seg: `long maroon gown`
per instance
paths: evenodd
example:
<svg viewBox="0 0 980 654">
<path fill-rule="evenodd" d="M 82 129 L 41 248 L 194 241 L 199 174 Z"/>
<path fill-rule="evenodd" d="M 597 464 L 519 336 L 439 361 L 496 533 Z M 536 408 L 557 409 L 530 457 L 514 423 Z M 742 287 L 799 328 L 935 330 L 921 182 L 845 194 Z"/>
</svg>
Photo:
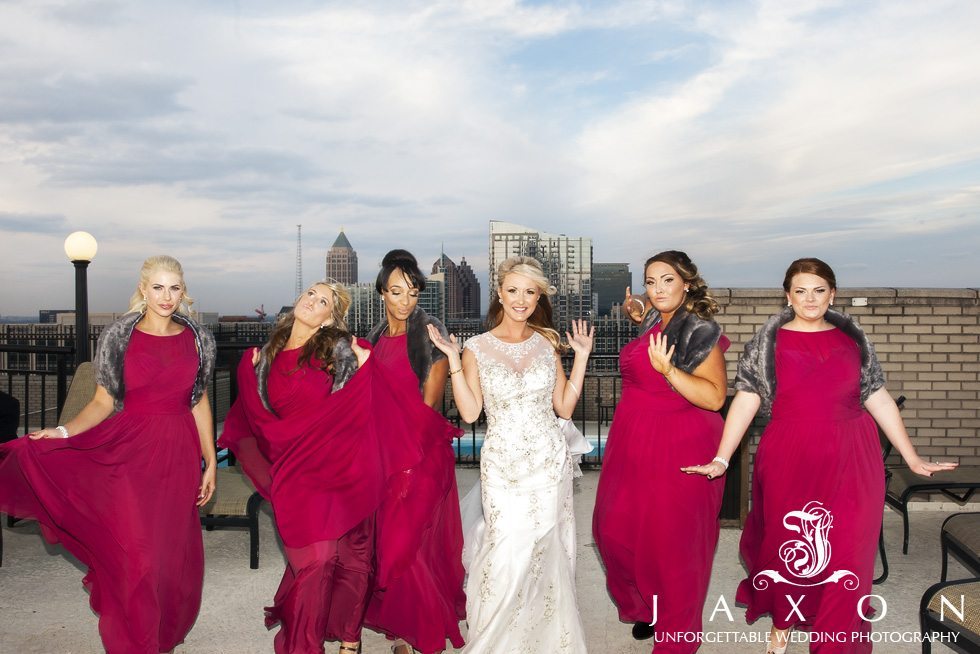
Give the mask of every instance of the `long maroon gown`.
<svg viewBox="0 0 980 654">
<path fill-rule="evenodd" d="M 746 617 L 750 622 L 769 612 L 778 628 L 800 625 L 812 628 L 811 652 L 870 652 L 872 644 L 866 639 L 840 641 L 839 635 L 866 632 L 870 627 L 858 614 L 858 599 L 870 593 L 884 494 L 884 476 L 876 424 L 860 403 L 860 352 L 857 344 L 839 329 L 803 333 L 780 328 L 775 344 L 776 388 L 771 421 L 762 435 L 755 460 L 751 508 L 739 546 L 750 575 L 738 586 L 737 601 L 748 605 Z M 786 594 L 798 605 L 805 620 L 800 620 Z M 865 615 L 871 615 L 868 606 L 861 606 Z"/>
<path fill-rule="evenodd" d="M 694 652 L 700 646 L 689 636 L 678 637 L 673 634 L 701 634 L 702 616 L 719 529 L 718 518 L 723 490 L 723 481 L 682 473 L 680 467 L 710 460 L 716 454 L 724 422 L 718 413 L 695 407 L 671 387 L 650 364 L 648 354 L 649 337 L 661 331 L 658 324 L 623 347 L 619 359 L 624 391 L 615 411 L 604 455 L 593 519 L 593 535 L 607 574 L 607 588 L 618 609 L 620 619 L 627 622 L 652 622 L 656 595 L 657 622 L 655 626 L 656 652 Z M 718 342 L 724 352 L 730 343 L 723 335 Z"/>
<path fill-rule="evenodd" d="M 419 392 L 419 381 L 409 363 L 406 334 L 394 337 L 382 336 L 376 345 L 372 356 L 385 367 L 387 381 L 402 388 L 405 396 L 415 395 L 412 410 L 432 414 L 438 431 L 428 434 L 425 457 L 418 467 L 397 477 L 389 487 L 389 494 L 415 497 L 409 505 L 415 510 L 406 511 L 406 503 L 386 503 L 384 507 L 397 507 L 397 511 L 382 510 L 378 517 L 378 549 L 383 553 L 386 547 L 399 541 L 398 549 L 412 556 L 400 574 L 391 580 L 387 588 L 374 593 L 364 622 L 367 626 L 403 640 L 425 654 L 445 650 L 447 638 L 456 649 L 464 645 L 458 625 L 465 617 L 464 569 L 462 565 L 463 541 L 452 439 L 455 434 L 442 417 L 424 403 Z"/>
<path fill-rule="evenodd" d="M 425 457 L 424 435 L 451 428 L 438 414 L 411 409 L 414 398 L 388 382 L 373 355 L 339 392 L 331 393 L 332 377 L 317 366 L 298 366 L 299 349 L 281 351 L 270 367 L 268 386 L 269 402 L 275 413 L 271 413 L 261 404 L 255 371 L 247 354 L 238 368 L 239 396 L 228 415 L 219 444 L 231 448 L 261 494 L 271 502 L 288 563 L 273 606 L 267 609 L 266 625 L 282 624 L 275 638 L 275 652 L 282 654 L 320 654 L 325 640 L 360 641 L 360 629 L 372 588 L 386 589 L 411 560 L 411 543 L 395 539 L 376 551 L 375 542 L 385 531 L 376 519 L 379 513 L 397 515 L 413 511 L 412 494 L 392 494 L 391 489 L 400 485 L 406 471 L 414 470 Z"/>
<path fill-rule="evenodd" d="M 125 355 L 124 372 L 125 389 L 124 409 L 92 428 L 67 439 L 31 440 L 25 437 L 0 446 L 0 511 L 13 515 L 36 518 L 49 542 L 60 543 L 88 569 L 83 582 L 89 590 L 91 607 L 99 616 L 99 631 L 108 654 L 158 653 L 168 651 L 183 641 L 195 621 L 200 606 L 203 578 L 203 545 L 196 501 L 201 477 L 201 454 L 199 437 L 189 403 L 199 364 L 193 331 L 186 329 L 176 336 L 154 336 L 134 329 Z"/>
</svg>

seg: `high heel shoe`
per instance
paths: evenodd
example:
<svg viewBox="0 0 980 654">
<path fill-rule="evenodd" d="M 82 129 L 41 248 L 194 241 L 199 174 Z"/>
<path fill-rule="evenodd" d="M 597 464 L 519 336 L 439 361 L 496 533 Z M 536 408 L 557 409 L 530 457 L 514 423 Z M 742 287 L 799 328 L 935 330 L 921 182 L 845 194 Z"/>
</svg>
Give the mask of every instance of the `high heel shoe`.
<svg viewBox="0 0 980 654">
<path fill-rule="evenodd" d="M 791 628 L 780 630 L 774 627 L 773 627 L 770 633 L 769 645 L 767 645 L 766 654 L 785 654 L 788 645 Z M 782 646 L 777 646 L 777 642 L 782 642 Z"/>
<path fill-rule="evenodd" d="M 417 650 L 416 650 L 405 641 L 402 639 L 397 639 L 391 647 L 391 652 L 394 654 L 399 654 L 398 649 L 400 647 L 404 647 L 405 654 L 416 654 Z"/>
<path fill-rule="evenodd" d="M 651 638 L 654 634 L 654 628 L 648 623 L 640 621 L 641 622 L 635 622 L 632 631 L 632 637 L 636 640 L 645 640 Z"/>
<path fill-rule="evenodd" d="M 358 642 L 355 648 L 349 645 L 341 644 L 339 647 L 339 654 L 343 654 L 346 652 L 353 654 L 361 654 L 361 644 L 362 643 Z"/>
</svg>

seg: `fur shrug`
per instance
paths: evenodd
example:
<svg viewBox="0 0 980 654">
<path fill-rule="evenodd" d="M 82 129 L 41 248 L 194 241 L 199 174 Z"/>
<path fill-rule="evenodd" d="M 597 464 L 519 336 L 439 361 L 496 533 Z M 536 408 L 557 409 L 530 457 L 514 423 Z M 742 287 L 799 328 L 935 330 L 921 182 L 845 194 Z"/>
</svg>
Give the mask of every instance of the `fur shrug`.
<svg viewBox="0 0 980 654">
<path fill-rule="evenodd" d="M 105 327 L 99 338 L 94 359 L 96 371 L 96 383 L 105 388 L 113 399 L 115 411 L 122 411 L 125 392 L 124 373 L 124 363 L 126 351 L 134 329 L 144 314 L 140 312 L 128 313 Z M 212 334 L 185 315 L 174 313 L 171 317 L 174 322 L 184 325 L 193 332 L 199 359 L 198 371 L 189 401 L 191 407 L 196 406 L 206 391 L 214 369 L 216 354 L 216 344 Z"/>
<path fill-rule="evenodd" d="M 722 331 L 717 321 L 701 318 L 680 306 L 662 333 L 667 338 L 668 346 L 675 345 L 675 350 L 671 363 L 685 372 L 691 373 L 704 361 L 720 339 Z M 646 315 L 640 325 L 639 334 L 644 334 L 661 321 L 661 314 L 652 308 Z"/>
<path fill-rule="evenodd" d="M 778 314 L 772 316 L 746 345 L 738 363 L 735 384 L 735 389 L 760 395 L 762 415 L 769 415 L 776 390 L 775 349 L 777 331 L 795 317 L 792 307 L 787 307 Z M 823 317 L 832 325 L 854 340 L 860 349 L 861 359 L 860 384 L 860 399 L 863 404 L 872 393 L 884 386 L 885 378 L 873 346 L 861 328 L 850 316 L 829 309 Z"/>
<path fill-rule="evenodd" d="M 409 361 L 412 369 L 419 380 L 419 387 L 422 388 L 434 363 L 445 358 L 445 354 L 435 347 L 428 335 L 426 327 L 431 324 L 448 340 L 448 334 L 447 330 L 441 321 L 429 315 L 417 305 L 407 320 L 407 344 Z M 366 338 L 372 345 L 376 345 L 382 336 L 387 331 L 388 323 L 386 318 L 371 330 Z"/>
</svg>

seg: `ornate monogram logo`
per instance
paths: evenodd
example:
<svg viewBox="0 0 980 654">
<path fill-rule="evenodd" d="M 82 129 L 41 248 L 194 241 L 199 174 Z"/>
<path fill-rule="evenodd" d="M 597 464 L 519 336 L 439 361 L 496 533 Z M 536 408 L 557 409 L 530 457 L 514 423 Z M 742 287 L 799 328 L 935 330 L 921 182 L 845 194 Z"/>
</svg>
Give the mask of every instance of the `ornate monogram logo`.
<svg viewBox="0 0 980 654">
<path fill-rule="evenodd" d="M 848 570 L 836 570 L 820 581 L 809 581 L 825 572 L 830 563 L 832 550 L 829 534 L 833 521 L 833 515 L 817 501 L 812 501 L 804 506 L 802 510 L 789 512 L 784 516 L 783 523 L 785 528 L 800 535 L 800 538 L 788 540 L 780 547 L 779 554 L 789 575 L 796 580 L 786 578 L 779 571 L 770 569 L 760 571 L 753 578 L 753 586 L 760 591 L 768 588 L 770 581 L 785 583 L 799 587 L 813 587 L 830 583 L 841 583 L 846 590 L 855 590 L 858 586 L 859 580 L 856 574 Z"/>
</svg>

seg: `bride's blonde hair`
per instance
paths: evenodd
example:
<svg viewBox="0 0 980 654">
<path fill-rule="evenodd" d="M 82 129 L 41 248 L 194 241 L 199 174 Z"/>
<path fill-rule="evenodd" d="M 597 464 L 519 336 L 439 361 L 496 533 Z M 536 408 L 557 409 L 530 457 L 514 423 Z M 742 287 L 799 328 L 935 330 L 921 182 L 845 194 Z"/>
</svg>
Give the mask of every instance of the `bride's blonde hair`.
<svg viewBox="0 0 980 654">
<path fill-rule="evenodd" d="M 558 291 L 547 279 L 539 262 L 532 257 L 515 256 L 504 260 L 497 268 L 497 288 L 495 297 L 491 299 L 491 303 L 487 316 L 487 329 L 490 330 L 499 325 L 503 317 L 503 308 L 499 298 L 505 277 L 509 274 L 519 274 L 533 281 L 539 292 L 538 304 L 527 322 L 529 327 L 543 336 L 560 352 L 562 349 L 560 336 L 553 323 L 553 309 L 549 298 Z"/>
</svg>

